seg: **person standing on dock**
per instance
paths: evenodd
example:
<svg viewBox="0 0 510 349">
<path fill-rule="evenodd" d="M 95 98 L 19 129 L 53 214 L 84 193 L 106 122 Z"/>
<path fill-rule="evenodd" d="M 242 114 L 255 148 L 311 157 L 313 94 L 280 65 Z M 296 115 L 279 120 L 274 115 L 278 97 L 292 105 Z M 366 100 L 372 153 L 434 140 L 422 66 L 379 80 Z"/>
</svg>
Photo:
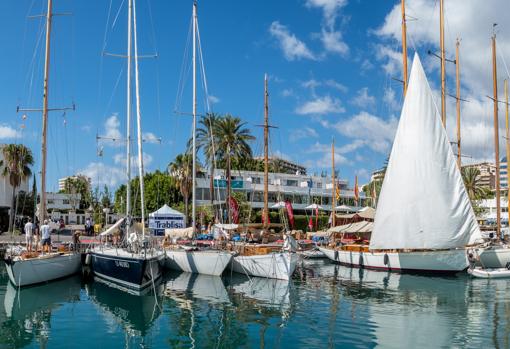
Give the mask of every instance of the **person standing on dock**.
<svg viewBox="0 0 510 349">
<path fill-rule="evenodd" d="M 24 227 L 26 242 L 27 247 L 27 251 L 31 252 L 32 250 L 33 229 L 33 225 L 31 219 L 29 218 L 27 223 L 26 223 Z"/>
</svg>

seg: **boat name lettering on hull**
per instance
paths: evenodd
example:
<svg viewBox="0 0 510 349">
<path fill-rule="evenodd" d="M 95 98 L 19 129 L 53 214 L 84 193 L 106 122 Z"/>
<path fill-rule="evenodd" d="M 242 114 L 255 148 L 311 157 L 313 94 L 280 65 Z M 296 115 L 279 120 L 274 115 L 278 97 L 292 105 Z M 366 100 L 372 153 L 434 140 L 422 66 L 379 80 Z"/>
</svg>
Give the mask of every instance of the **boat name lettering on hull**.
<svg viewBox="0 0 510 349">
<path fill-rule="evenodd" d="M 115 260 L 115 264 L 117 267 L 128 268 L 129 268 L 129 264 L 128 262 Z"/>
</svg>

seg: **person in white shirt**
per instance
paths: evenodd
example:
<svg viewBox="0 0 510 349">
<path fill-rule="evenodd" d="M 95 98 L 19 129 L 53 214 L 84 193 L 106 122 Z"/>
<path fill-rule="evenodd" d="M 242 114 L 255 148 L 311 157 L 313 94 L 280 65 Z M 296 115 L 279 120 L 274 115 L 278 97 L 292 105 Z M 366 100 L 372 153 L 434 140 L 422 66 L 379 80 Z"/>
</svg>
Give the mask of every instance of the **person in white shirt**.
<svg viewBox="0 0 510 349">
<path fill-rule="evenodd" d="M 48 220 L 44 220 L 44 224 L 40 227 L 41 235 L 41 242 L 43 250 L 43 252 L 50 252 L 51 250 L 51 244 L 50 227 L 48 223 Z"/>
<path fill-rule="evenodd" d="M 33 228 L 33 224 L 31 221 L 31 219 L 29 219 L 27 223 L 26 223 L 24 227 L 26 242 L 28 251 L 32 251 Z"/>
</svg>

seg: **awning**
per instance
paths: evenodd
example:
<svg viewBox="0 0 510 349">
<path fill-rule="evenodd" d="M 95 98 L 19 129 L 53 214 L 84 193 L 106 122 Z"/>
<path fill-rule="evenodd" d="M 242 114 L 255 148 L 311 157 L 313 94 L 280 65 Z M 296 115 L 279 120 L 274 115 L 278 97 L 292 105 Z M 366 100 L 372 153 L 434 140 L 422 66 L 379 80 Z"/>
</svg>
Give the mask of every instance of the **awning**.
<svg viewBox="0 0 510 349">
<path fill-rule="evenodd" d="M 359 221 L 361 222 L 352 223 L 340 226 L 338 226 L 328 229 L 329 234 L 330 233 L 368 233 L 372 232 L 374 222 L 363 221 Z"/>
</svg>

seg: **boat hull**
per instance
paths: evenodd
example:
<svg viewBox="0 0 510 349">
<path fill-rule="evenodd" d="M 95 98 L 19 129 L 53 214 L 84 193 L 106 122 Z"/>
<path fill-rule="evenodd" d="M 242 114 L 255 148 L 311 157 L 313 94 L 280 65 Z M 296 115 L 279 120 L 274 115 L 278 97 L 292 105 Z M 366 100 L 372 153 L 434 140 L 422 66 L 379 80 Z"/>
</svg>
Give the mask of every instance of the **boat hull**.
<svg viewBox="0 0 510 349">
<path fill-rule="evenodd" d="M 92 270 L 95 276 L 129 289 L 138 291 L 147 287 L 161 277 L 162 273 L 162 268 L 161 266 L 164 255 L 159 253 L 145 256 L 141 255 L 126 256 L 116 254 L 112 251 L 103 252 L 99 251 L 90 251 L 91 261 Z"/>
<path fill-rule="evenodd" d="M 172 249 L 167 249 L 165 252 L 165 259 L 164 266 L 169 269 L 191 273 L 196 273 L 200 274 L 217 276 L 221 275 L 232 259 L 232 255 L 230 252 L 218 250 L 191 251 Z"/>
<path fill-rule="evenodd" d="M 75 274 L 80 270 L 81 264 L 81 253 L 69 253 L 67 254 L 59 254 L 42 258 L 21 259 L 8 257 L 5 259 L 7 272 L 10 280 L 15 286 L 20 287 L 38 284 L 63 278 Z"/>
<path fill-rule="evenodd" d="M 480 264 L 485 268 L 504 268 L 510 261 L 510 248 L 507 246 L 492 246 L 482 250 L 477 251 L 480 259 Z"/>
<path fill-rule="evenodd" d="M 252 276 L 285 280 L 289 280 L 294 272 L 299 257 L 296 253 L 288 252 L 275 252 L 262 255 L 244 256 L 240 255 L 232 258 L 232 262 L 230 264 L 230 268 L 235 272 Z"/>
<path fill-rule="evenodd" d="M 456 273 L 464 270 L 469 266 L 466 251 L 463 249 L 436 251 L 391 252 L 366 252 L 335 250 L 330 248 L 318 247 L 327 257 L 333 261 L 343 265 L 371 269 L 387 270 L 391 271 L 404 272 L 443 273 Z"/>
<path fill-rule="evenodd" d="M 469 268 L 467 273 L 474 277 L 481 278 L 489 279 L 496 278 L 510 278 L 510 270 L 506 268 L 492 268 L 488 269 L 480 268 Z"/>
</svg>

